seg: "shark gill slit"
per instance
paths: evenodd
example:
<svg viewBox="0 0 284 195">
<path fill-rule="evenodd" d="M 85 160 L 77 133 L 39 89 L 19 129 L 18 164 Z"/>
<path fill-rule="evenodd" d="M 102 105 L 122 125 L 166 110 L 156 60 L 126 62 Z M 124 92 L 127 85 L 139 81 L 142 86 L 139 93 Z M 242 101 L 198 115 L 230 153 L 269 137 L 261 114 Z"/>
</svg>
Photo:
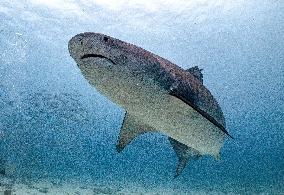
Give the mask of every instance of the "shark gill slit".
<svg viewBox="0 0 284 195">
<path fill-rule="evenodd" d="M 93 57 L 106 59 L 110 61 L 111 63 L 116 64 L 114 61 L 102 55 L 98 54 L 86 54 L 82 56 L 81 59 L 84 59 Z"/>
<path fill-rule="evenodd" d="M 187 101 L 180 97 L 178 97 L 173 94 L 173 96 L 174 96 L 181 100 L 185 103 L 192 107 L 195 110 L 204 117 L 208 120 L 213 124 L 223 131 L 223 132 L 231 138 L 234 139 L 223 126 L 219 123 L 211 116 L 193 104 L 188 101 Z"/>
</svg>

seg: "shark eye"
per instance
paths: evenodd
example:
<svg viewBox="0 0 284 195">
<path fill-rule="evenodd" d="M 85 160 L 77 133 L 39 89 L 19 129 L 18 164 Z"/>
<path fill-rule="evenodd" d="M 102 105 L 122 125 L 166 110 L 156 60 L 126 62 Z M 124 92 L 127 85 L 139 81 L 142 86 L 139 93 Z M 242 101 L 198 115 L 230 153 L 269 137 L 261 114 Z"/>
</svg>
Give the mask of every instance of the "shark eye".
<svg viewBox="0 0 284 195">
<path fill-rule="evenodd" d="M 108 41 L 108 37 L 104 37 L 103 39 L 106 43 Z"/>
</svg>

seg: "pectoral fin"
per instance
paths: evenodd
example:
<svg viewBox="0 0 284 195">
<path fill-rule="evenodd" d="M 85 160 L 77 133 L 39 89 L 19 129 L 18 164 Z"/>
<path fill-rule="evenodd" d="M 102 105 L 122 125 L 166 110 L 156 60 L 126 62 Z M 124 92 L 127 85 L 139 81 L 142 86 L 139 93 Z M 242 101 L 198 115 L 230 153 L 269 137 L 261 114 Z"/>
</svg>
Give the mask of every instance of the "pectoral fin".
<svg viewBox="0 0 284 195">
<path fill-rule="evenodd" d="M 117 145 L 116 144 L 116 149 L 119 153 L 136 137 L 144 133 L 154 131 L 151 127 L 136 119 L 135 116 L 133 116 L 129 114 L 126 112 L 123 122 L 120 132 Z"/>
<path fill-rule="evenodd" d="M 168 137 L 169 140 L 178 158 L 178 164 L 176 170 L 175 178 L 178 177 L 186 166 L 187 164 L 190 159 L 197 159 L 201 157 L 200 153 L 196 150 L 185 145 L 170 137 Z"/>
</svg>

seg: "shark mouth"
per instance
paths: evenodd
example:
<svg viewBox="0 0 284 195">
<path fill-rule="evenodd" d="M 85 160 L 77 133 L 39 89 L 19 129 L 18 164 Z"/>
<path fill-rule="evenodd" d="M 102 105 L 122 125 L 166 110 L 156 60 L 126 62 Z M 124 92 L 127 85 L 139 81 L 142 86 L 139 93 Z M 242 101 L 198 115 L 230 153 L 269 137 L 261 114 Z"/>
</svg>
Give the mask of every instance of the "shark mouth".
<svg viewBox="0 0 284 195">
<path fill-rule="evenodd" d="M 93 58 L 97 58 L 106 59 L 112 63 L 112 64 L 116 64 L 113 60 L 109 58 L 99 54 L 87 54 L 83 55 L 80 59 Z"/>
</svg>

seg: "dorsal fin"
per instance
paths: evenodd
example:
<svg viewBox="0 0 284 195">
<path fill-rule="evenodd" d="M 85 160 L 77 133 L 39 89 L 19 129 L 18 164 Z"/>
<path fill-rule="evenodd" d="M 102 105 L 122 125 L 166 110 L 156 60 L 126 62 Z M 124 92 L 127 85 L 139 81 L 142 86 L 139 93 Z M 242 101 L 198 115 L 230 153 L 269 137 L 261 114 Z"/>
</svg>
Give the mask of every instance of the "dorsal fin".
<svg viewBox="0 0 284 195">
<path fill-rule="evenodd" d="M 182 143 L 181 143 L 174 139 L 170 137 L 168 137 L 169 140 L 178 158 L 178 164 L 176 170 L 175 178 L 179 176 L 186 166 L 189 160 L 192 159 L 197 159 L 201 157 L 200 153 L 196 150 Z"/>
<path fill-rule="evenodd" d="M 195 67 L 192 67 L 186 70 L 187 71 L 189 72 L 202 83 L 203 83 L 203 77 L 202 70 L 204 69 L 201 69 L 197 66 L 193 66 Z"/>
<path fill-rule="evenodd" d="M 117 151 L 120 152 L 137 136 L 147 132 L 151 132 L 155 131 L 155 130 L 139 121 L 133 116 L 129 114 L 126 112 L 120 132 L 117 145 L 116 146 Z"/>
</svg>

